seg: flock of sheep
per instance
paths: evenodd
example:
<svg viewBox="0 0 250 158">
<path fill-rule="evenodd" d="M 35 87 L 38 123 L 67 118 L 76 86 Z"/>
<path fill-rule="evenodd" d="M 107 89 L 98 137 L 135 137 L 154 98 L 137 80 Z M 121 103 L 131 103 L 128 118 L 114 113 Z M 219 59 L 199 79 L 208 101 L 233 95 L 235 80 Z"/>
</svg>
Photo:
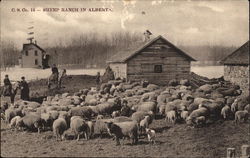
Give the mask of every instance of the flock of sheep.
<svg viewBox="0 0 250 158">
<path fill-rule="evenodd" d="M 132 140 L 132 144 L 137 144 L 141 135 L 147 135 L 148 141 L 154 143 L 156 134 L 154 130 L 149 128 L 155 118 L 160 116 L 170 123 L 185 123 L 189 126 L 196 127 L 201 127 L 212 121 L 223 119 L 235 119 L 236 123 L 247 121 L 250 111 L 249 96 L 241 94 L 240 87 L 229 84 L 228 85 L 220 83 L 211 85 L 207 84 L 194 89 L 190 86 L 188 80 L 182 80 L 180 81 L 172 80 L 165 87 L 147 83 L 146 81 L 140 82 L 127 83 L 120 80 L 113 80 L 106 83 L 102 84 L 98 90 L 94 87 L 90 89 L 83 89 L 72 95 L 65 93 L 61 95 L 49 96 L 41 103 L 19 100 L 12 105 L 2 102 L 1 105 L 1 117 L 8 123 L 10 127 L 19 130 L 37 130 L 39 134 L 41 131 L 52 130 L 57 140 L 70 139 L 71 136 L 78 140 L 83 135 L 86 140 L 105 134 L 112 136 L 116 141 L 116 145 L 120 144 L 120 139 L 128 138 Z"/>
</svg>

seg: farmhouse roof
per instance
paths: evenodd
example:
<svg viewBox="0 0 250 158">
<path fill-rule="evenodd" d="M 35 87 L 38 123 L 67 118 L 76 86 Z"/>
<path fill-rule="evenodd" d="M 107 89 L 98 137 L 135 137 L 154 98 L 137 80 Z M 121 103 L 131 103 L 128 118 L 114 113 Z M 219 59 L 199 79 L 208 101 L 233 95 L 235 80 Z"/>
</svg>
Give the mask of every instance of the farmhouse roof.
<svg viewBox="0 0 250 158">
<path fill-rule="evenodd" d="M 160 35 L 159 36 L 147 42 L 146 44 L 140 43 L 136 45 L 125 50 L 119 52 L 114 55 L 109 59 L 108 58 L 107 63 L 121 63 L 126 62 L 130 59 L 132 58 L 146 48 L 152 44 L 159 39 L 161 39 L 168 45 L 173 48 L 178 52 L 185 56 L 186 57 L 191 61 L 196 61 L 196 60 L 180 49 L 175 46 L 170 42 Z"/>
<path fill-rule="evenodd" d="M 39 49 L 43 52 L 45 52 L 45 50 L 41 48 L 41 47 L 34 43 L 29 43 L 27 44 L 23 44 L 23 50 L 27 50 L 29 45 L 33 45 Z"/>
<path fill-rule="evenodd" d="M 220 61 L 226 65 L 228 64 L 229 65 L 249 65 L 249 41 L 247 41 L 247 42 L 233 52 L 222 60 Z"/>
</svg>

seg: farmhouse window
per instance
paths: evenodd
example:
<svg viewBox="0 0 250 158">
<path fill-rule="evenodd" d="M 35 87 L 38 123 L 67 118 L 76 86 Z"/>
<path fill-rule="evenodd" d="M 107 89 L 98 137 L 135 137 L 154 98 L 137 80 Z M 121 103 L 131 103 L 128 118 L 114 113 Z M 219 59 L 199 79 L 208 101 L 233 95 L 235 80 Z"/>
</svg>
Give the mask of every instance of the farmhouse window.
<svg viewBox="0 0 250 158">
<path fill-rule="evenodd" d="M 37 56 L 38 56 L 37 50 L 35 50 L 34 55 Z"/>
<path fill-rule="evenodd" d="M 28 51 L 26 49 L 25 54 L 27 57 L 28 55 Z"/>
<path fill-rule="evenodd" d="M 155 65 L 154 68 L 154 72 L 157 73 L 162 73 L 162 65 Z"/>
<path fill-rule="evenodd" d="M 38 65 L 38 61 L 39 60 L 35 59 L 35 65 Z"/>
</svg>

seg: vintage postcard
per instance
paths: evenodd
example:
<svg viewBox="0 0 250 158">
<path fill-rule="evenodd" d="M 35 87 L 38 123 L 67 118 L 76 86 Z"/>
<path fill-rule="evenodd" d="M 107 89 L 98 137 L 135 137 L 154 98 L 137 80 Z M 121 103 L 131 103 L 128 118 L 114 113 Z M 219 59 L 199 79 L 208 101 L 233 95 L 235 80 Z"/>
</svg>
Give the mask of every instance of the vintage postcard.
<svg viewBox="0 0 250 158">
<path fill-rule="evenodd" d="M 250 157 L 249 125 L 250 121 L 249 86 L 249 0 L 84 0 L 0 0 L 1 9 L 0 28 L 1 45 L 0 49 L 1 65 L 0 75 L 1 113 L 1 157 L 224 157 L 231 158 L 240 157 L 245 158 Z"/>
</svg>

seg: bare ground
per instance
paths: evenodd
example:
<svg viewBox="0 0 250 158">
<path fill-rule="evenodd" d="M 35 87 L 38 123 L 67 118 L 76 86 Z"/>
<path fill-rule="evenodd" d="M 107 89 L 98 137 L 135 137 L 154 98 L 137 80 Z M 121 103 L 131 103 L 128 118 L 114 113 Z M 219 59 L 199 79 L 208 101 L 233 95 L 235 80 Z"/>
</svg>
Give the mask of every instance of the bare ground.
<svg viewBox="0 0 250 158">
<path fill-rule="evenodd" d="M 220 120 L 202 128 L 191 128 L 184 124 L 176 124 L 174 125 L 166 123 L 163 119 L 157 119 L 150 126 L 157 131 L 156 145 L 150 145 L 145 137 L 141 137 L 138 145 L 130 146 L 130 141 L 126 140 L 124 141 L 124 145 L 119 146 L 115 146 L 115 142 L 110 138 L 100 138 L 98 137 L 87 141 L 81 138 L 78 142 L 74 140 L 56 141 L 51 130 L 39 134 L 35 132 L 19 131 L 13 131 L 9 129 L 5 123 L 1 121 L 1 157 L 226 157 L 226 150 L 228 147 L 232 147 L 236 148 L 236 156 L 240 156 L 241 151 L 240 147 L 244 144 L 250 144 L 249 123 L 244 123 L 237 125 L 232 121 L 224 121 Z M 38 95 L 44 95 L 67 92 L 72 93 L 80 89 L 95 86 L 94 77 L 88 76 L 69 76 L 63 81 L 65 88 L 62 89 L 48 92 L 46 88 L 45 80 L 40 80 L 36 82 L 30 83 L 31 92 L 33 96 L 36 91 Z"/>
</svg>

